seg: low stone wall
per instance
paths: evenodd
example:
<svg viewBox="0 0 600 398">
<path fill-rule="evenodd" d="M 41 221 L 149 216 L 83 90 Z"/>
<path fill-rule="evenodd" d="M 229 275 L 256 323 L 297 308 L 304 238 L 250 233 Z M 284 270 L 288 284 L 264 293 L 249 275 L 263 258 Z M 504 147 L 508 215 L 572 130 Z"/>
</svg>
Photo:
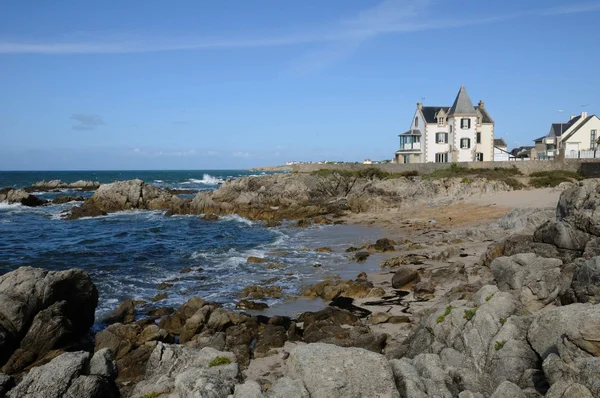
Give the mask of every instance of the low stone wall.
<svg viewBox="0 0 600 398">
<path fill-rule="evenodd" d="M 510 168 L 515 167 L 521 171 L 524 175 L 528 175 L 534 172 L 560 170 L 579 171 L 581 163 L 596 162 L 600 162 L 600 159 L 564 159 L 562 160 L 541 160 L 519 161 L 487 162 L 472 162 L 458 163 L 461 167 L 476 168 L 485 168 L 489 169 L 498 168 Z M 447 163 L 429 163 L 407 164 L 385 164 L 369 165 L 346 163 L 344 164 L 300 164 L 282 167 L 280 170 L 286 170 L 300 172 L 311 172 L 323 169 L 359 170 L 374 167 L 391 173 L 395 172 L 416 171 L 420 174 L 427 174 L 439 169 L 444 169 L 451 166 Z"/>
</svg>

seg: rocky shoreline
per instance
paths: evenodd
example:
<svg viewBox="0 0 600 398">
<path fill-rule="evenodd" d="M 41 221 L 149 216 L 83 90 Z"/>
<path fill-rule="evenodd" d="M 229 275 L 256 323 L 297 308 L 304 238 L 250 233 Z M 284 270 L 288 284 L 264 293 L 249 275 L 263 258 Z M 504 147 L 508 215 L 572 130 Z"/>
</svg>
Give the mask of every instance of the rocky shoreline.
<svg viewBox="0 0 600 398">
<path fill-rule="evenodd" d="M 463 212 L 476 212 L 458 198 L 512 190 L 501 182 L 422 181 L 412 179 L 355 181 L 350 189 L 314 192 L 314 182 L 330 187 L 336 181 L 321 177 L 286 175 L 244 179 L 224 184 L 219 190 L 186 200 L 137 180 L 103 185 L 81 207 L 106 213 L 134 208 L 221 215 L 235 212 L 261 220 L 299 219 L 299 225 L 346 219 L 358 201 L 368 203 L 357 210 L 362 214 L 390 208 L 406 208 L 407 202 L 438 209 L 437 220 L 419 218 L 417 208 L 401 223 L 395 224 L 392 236 L 362 247 L 347 249 L 348 259 L 359 263 L 370 257 L 384 255 L 379 273 L 361 273 L 351 280 L 329 279 L 306 288 L 301 295 L 320 298 L 331 303 L 323 310 L 290 317 L 245 313 L 263 294 L 278 294 L 260 286 L 248 289 L 242 311 L 230 311 L 194 296 L 179 308 L 158 308 L 142 314 L 138 303 L 126 300 L 106 319 L 103 331 L 91 332 L 98 294 L 88 274 L 81 270 L 53 272 L 27 267 L 0 276 L 0 391 L 10 397 L 59 396 L 204 397 L 562 397 L 599 397 L 600 309 L 596 303 L 599 297 L 600 220 L 595 211 L 600 200 L 600 180 L 586 180 L 576 185 L 562 187 L 556 211 L 545 208 L 517 208 L 496 221 L 454 226 L 442 215 L 455 205 Z M 289 202 L 298 194 L 298 208 Z"/>
</svg>

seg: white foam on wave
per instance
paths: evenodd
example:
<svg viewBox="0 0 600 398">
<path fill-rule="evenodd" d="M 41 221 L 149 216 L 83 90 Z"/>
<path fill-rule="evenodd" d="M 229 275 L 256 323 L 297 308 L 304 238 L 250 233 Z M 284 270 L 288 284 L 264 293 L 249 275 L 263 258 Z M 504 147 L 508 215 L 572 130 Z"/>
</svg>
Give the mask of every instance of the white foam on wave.
<svg viewBox="0 0 600 398">
<path fill-rule="evenodd" d="M 231 215 L 229 215 L 221 217 L 222 220 L 229 221 L 234 221 L 242 223 L 248 225 L 255 225 L 253 224 L 255 223 L 250 220 L 235 214 Z"/>
<path fill-rule="evenodd" d="M 22 204 L 18 203 L 14 203 L 10 204 L 7 202 L 0 202 L 0 210 L 20 209 L 24 208 L 24 206 Z"/>
<path fill-rule="evenodd" d="M 217 185 L 224 182 L 224 180 L 220 178 L 212 176 L 213 175 L 208 174 L 204 174 L 202 179 L 197 179 L 191 178 L 189 179 L 185 182 L 182 184 L 189 184 L 193 183 L 197 184 L 216 185 Z"/>
</svg>

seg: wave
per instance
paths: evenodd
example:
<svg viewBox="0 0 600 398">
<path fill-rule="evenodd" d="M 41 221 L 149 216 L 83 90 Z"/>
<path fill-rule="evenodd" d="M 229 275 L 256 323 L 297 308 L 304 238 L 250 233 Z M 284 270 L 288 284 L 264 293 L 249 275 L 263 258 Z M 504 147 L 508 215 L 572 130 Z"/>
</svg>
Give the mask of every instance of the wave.
<svg viewBox="0 0 600 398">
<path fill-rule="evenodd" d="M 250 220 L 235 214 L 231 214 L 233 215 L 228 215 L 221 217 L 222 220 L 227 221 L 234 221 L 239 222 L 250 226 L 255 224 Z"/>
<path fill-rule="evenodd" d="M 0 210 L 9 209 L 17 209 L 25 207 L 22 204 L 18 203 L 14 203 L 10 204 L 7 202 L 3 202 L 5 201 L 1 202 L 0 203 Z"/>
<path fill-rule="evenodd" d="M 217 185 L 224 182 L 225 181 L 221 178 L 215 177 L 209 174 L 204 174 L 202 179 L 195 179 L 191 178 L 187 180 L 187 182 L 182 183 L 185 184 L 189 184 L 193 183 L 197 184 L 216 185 Z"/>
</svg>

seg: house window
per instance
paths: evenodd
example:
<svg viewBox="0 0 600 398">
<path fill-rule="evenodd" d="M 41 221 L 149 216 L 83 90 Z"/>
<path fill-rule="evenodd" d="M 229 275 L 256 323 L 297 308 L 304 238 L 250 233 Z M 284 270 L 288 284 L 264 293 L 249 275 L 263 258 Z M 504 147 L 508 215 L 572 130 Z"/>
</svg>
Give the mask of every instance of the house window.
<svg viewBox="0 0 600 398">
<path fill-rule="evenodd" d="M 454 132 L 453 131 L 453 126 L 451 123 L 450 128 L 450 133 Z"/>
<path fill-rule="evenodd" d="M 418 117 L 415 117 L 414 124 L 415 127 L 418 127 Z"/>
<path fill-rule="evenodd" d="M 438 126 L 443 127 L 444 125 L 444 118 L 438 118 Z"/>
<path fill-rule="evenodd" d="M 404 163 L 406 164 L 410 163 L 410 155 L 405 155 L 404 158 Z"/>
<path fill-rule="evenodd" d="M 462 149 L 469 149 L 471 146 L 470 139 L 468 138 L 462 138 L 460 141 L 461 150 Z"/>
<path fill-rule="evenodd" d="M 481 119 L 479 116 L 477 119 L 477 126 L 481 126 Z"/>
<path fill-rule="evenodd" d="M 468 118 L 465 118 L 461 119 L 461 128 L 464 129 L 470 129 L 471 125 L 471 120 Z"/>
<path fill-rule="evenodd" d="M 591 130 L 590 143 L 590 149 L 594 149 L 596 148 L 597 130 Z"/>
<path fill-rule="evenodd" d="M 448 161 L 448 153 L 436 153 L 435 158 L 435 162 L 438 163 L 447 163 Z"/>
<path fill-rule="evenodd" d="M 436 143 L 440 144 L 444 144 L 448 143 L 448 134 L 446 133 L 436 133 Z"/>
<path fill-rule="evenodd" d="M 476 154 L 476 161 L 482 161 L 484 160 L 483 155 L 483 153 L 479 152 L 477 153 Z"/>
<path fill-rule="evenodd" d="M 479 131 L 476 135 L 476 142 L 477 144 L 481 144 L 481 134 Z"/>
</svg>

